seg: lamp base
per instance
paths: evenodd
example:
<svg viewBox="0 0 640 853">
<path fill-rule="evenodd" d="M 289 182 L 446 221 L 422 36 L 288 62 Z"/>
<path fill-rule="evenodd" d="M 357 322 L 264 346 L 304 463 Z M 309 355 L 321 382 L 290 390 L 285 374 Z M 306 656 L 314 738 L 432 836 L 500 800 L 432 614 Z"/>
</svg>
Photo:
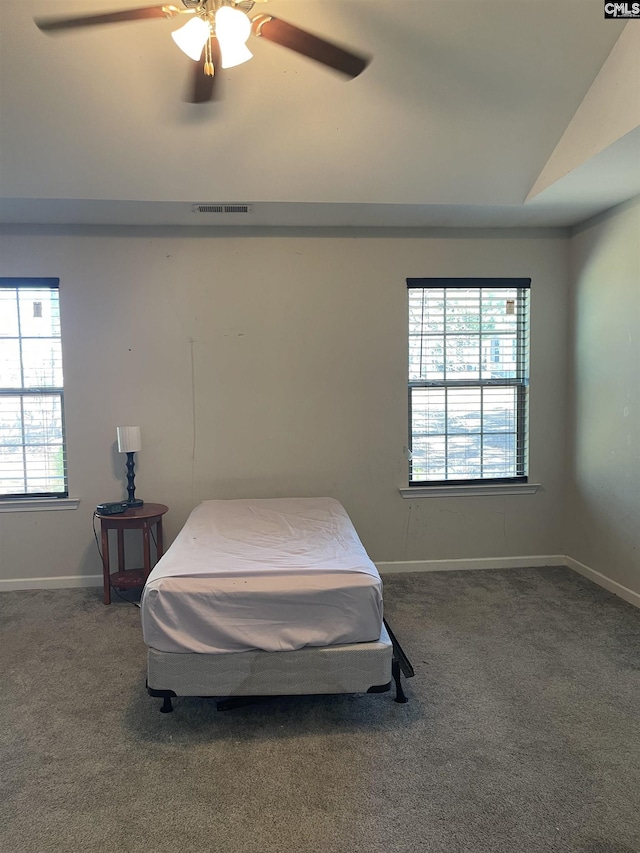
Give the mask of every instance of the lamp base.
<svg viewBox="0 0 640 853">
<path fill-rule="evenodd" d="M 134 470 L 135 466 L 134 459 L 134 451 L 127 451 L 127 461 L 126 465 L 127 475 L 127 487 L 128 499 L 126 503 L 127 508 L 133 508 L 143 506 L 143 501 L 135 498 L 135 480 Z"/>
</svg>

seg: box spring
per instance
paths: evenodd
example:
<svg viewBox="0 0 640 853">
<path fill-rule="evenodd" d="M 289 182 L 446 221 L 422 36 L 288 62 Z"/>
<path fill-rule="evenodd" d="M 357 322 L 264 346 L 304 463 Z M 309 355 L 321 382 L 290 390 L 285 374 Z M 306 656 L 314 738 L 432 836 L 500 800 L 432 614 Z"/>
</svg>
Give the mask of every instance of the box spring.
<svg viewBox="0 0 640 853">
<path fill-rule="evenodd" d="M 305 648 L 274 653 L 257 650 L 224 654 L 170 653 L 148 648 L 148 688 L 157 691 L 169 691 L 178 696 L 241 696 L 352 693 L 366 692 L 371 688 L 388 684 L 391 680 L 393 648 L 384 625 L 379 640 L 373 642 Z"/>
</svg>

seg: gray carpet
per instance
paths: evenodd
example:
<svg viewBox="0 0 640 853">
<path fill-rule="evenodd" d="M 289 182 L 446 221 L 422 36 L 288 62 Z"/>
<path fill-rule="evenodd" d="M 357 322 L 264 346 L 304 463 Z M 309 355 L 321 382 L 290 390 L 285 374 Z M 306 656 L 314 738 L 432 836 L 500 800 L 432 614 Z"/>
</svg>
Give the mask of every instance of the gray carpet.
<svg viewBox="0 0 640 853">
<path fill-rule="evenodd" d="M 2 691 L 0 695 L 1 747 L 0 847 L 4 853 L 223 851 L 227 853 L 533 853 L 541 852 L 636 853 L 640 850 L 640 612 L 564 568 L 392 575 L 385 579 L 385 613 L 414 665 L 417 677 L 407 682 L 408 705 L 395 704 L 391 694 L 280 699 L 230 712 L 217 712 L 213 700 L 177 699 L 174 714 L 159 714 L 160 700 L 149 698 L 144 690 L 145 660 L 137 607 L 118 601 L 105 608 L 98 589 L 13 592 L 0 595 Z"/>
</svg>

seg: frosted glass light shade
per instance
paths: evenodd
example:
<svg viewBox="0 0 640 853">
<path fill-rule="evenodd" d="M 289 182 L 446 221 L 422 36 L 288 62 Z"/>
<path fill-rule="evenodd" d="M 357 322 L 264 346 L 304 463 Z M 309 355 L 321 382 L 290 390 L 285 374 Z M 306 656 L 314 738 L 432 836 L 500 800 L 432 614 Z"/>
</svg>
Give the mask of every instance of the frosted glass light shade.
<svg viewBox="0 0 640 853">
<path fill-rule="evenodd" d="M 122 427 L 117 427 L 117 433 L 118 449 L 120 453 L 136 452 L 141 449 L 141 435 L 139 426 L 124 426 Z"/>
<path fill-rule="evenodd" d="M 253 55 L 245 45 L 251 33 L 251 23 L 249 19 L 241 10 L 232 8 L 228 6 L 223 6 L 216 12 L 215 19 L 216 36 L 219 42 L 222 68 L 230 68 L 248 61 Z"/>
<path fill-rule="evenodd" d="M 210 28 L 209 23 L 199 17 L 194 17 L 188 21 L 185 25 L 172 33 L 172 38 L 179 48 L 188 56 L 195 61 L 199 60 L 202 54 L 203 49 L 210 36 Z"/>
</svg>

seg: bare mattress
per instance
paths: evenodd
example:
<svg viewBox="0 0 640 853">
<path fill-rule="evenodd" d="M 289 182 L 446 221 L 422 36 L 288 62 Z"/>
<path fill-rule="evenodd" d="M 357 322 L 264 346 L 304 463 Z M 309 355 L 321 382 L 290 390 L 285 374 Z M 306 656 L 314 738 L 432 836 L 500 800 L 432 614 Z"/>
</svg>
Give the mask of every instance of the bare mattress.
<svg viewBox="0 0 640 853">
<path fill-rule="evenodd" d="M 251 651 L 291 651 L 305 647 L 374 642 L 381 638 L 383 611 L 381 577 L 365 550 L 342 504 L 331 498 L 279 498 L 267 499 L 205 501 L 194 509 L 180 533 L 148 577 L 141 601 L 142 630 L 146 646 L 160 652 L 214 654 Z"/>
</svg>

